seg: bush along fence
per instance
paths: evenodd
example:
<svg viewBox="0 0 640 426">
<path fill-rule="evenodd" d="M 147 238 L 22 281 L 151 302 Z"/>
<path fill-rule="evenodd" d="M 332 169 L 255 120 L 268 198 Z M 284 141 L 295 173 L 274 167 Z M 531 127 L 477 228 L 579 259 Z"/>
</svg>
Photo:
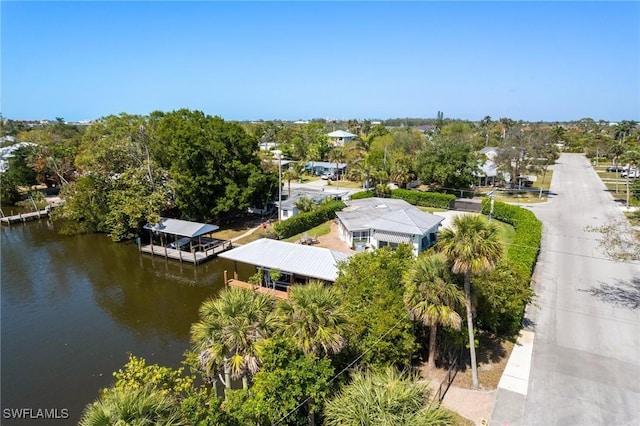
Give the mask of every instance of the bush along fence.
<svg viewBox="0 0 640 426">
<path fill-rule="evenodd" d="M 310 212 L 304 212 L 276 224 L 274 228 L 276 234 L 279 239 L 284 239 L 308 230 L 336 217 L 335 212 L 343 209 L 346 205 L 341 201 L 334 201 L 321 205 L 316 209 Z"/>
<path fill-rule="evenodd" d="M 410 204 L 418 206 L 445 209 L 449 209 L 451 205 L 456 198 L 456 196 L 452 194 L 448 194 L 432 192 L 425 192 L 414 190 L 396 189 L 391 191 L 391 198 L 400 199 L 406 201 Z M 376 196 L 375 191 L 370 190 L 368 191 L 362 191 L 351 195 L 351 200 L 374 197 Z"/>
<path fill-rule="evenodd" d="M 494 205 L 493 218 L 512 225 L 515 229 L 515 235 L 511 243 L 506 249 L 505 255 L 493 271 L 481 276 L 472 278 L 476 290 L 477 300 L 476 304 L 478 327 L 496 333 L 506 335 L 515 335 L 520 330 L 525 309 L 535 295 L 531 287 L 531 278 L 540 247 L 542 226 L 540 222 L 533 213 L 523 208 L 495 201 Z M 490 200 L 486 199 L 482 204 L 484 214 L 488 214 L 490 210 Z"/>
<path fill-rule="evenodd" d="M 542 234 L 542 225 L 532 212 L 521 207 L 499 202 L 494 202 L 494 207 L 492 217 L 498 220 L 509 224 L 514 227 L 516 232 L 512 242 L 507 249 L 506 256 L 515 268 L 526 277 L 531 277 L 536 261 L 540 246 Z M 482 201 L 482 213 L 488 215 L 490 211 L 491 207 L 489 198 Z"/>
</svg>

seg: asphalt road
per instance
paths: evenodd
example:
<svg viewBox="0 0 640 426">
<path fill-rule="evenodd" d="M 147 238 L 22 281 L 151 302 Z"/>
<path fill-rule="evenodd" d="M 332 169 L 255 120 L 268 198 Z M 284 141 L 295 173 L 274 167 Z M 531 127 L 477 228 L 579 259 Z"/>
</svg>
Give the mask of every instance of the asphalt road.
<svg viewBox="0 0 640 426">
<path fill-rule="evenodd" d="M 562 154 L 554 168 L 551 192 L 555 193 L 547 203 L 530 207 L 544 224 L 543 241 L 535 276 L 537 299 L 527 312 L 529 327 L 535 334 L 528 389 L 521 418 L 516 423 L 527 425 L 640 425 L 640 264 L 613 262 L 603 253 L 596 239 L 598 234 L 586 231 L 585 227 L 606 224 L 623 218 L 623 213 L 613 200 L 585 157 L 579 154 Z"/>
</svg>

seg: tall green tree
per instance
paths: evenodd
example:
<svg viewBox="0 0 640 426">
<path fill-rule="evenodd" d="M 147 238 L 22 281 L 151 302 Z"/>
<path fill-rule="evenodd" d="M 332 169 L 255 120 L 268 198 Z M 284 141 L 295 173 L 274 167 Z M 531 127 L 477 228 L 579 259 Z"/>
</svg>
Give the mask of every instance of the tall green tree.
<svg viewBox="0 0 640 426">
<path fill-rule="evenodd" d="M 277 307 L 277 313 L 281 329 L 284 335 L 293 339 L 304 353 L 309 354 L 329 355 L 337 353 L 344 347 L 348 324 L 348 319 L 346 310 L 336 288 L 326 286 L 319 282 L 312 282 L 306 285 L 292 286 L 289 295 L 289 300 L 281 302 Z"/>
<path fill-rule="evenodd" d="M 482 216 L 469 214 L 454 217 L 453 227 L 442 230 L 437 247 L 452 263 L 452 272 L 462 274 L 464 278 L 464 285 L 467 325 L 469 336 L 469 344 L 472 372 L 473 389 L 478 389 L 477 367 L 475 349 L 471 293 L 471 277 L 494 269 L 502 254 L 502 246 L 499 240 L 497 227 Z"/>
<path fill-rule="evenodd" d="M 252 385 L 249 391 L 231 391 L 225 403 L 225 411 L 241 425 L 259 425 L 274 424 L 281 420 L 283 425 L 306 425 L 313 424 L 316 412 L 320 411 L 330 389 L 329 383 L 334 371 L 329 360 L 312 354 L 305 354 L 300 350 L 292 339 L 277 337 L 265 341 L 259 352 L 262 363 L 260 371 L 254 376 Z M 301 406 L 299 405 L 308 398 L 308 402 Z"/>
<path fill-rule="evenodd" d="M 257 355 L 257 344 L 271 335 L 273 328 L 273 317 L 271 313 L 274 307 L 274 298 L 239 288 L 226 288 L 219 293 L 217 297 L 205 301 L 200 308 L 200 320 L 191 327 L 191 336 L 195 352 L 199 354 L 200 365 L 206 377 L 213 378 L 222 370 L 225 374 L 225 387 L 230 388 L 230 378 L 243 378 L 243 387 L 248 388 L 248 376 L 257 373 L 259 366 L 259 359 Z"/>
<path fill-rule="evenodd" d="M 201 112 L 184 109 L 167 113 L 156 112 L 152 114 L 149 133 L 150 147 L 154 156 L 164 168 L 168 169 L 175 182 L 175 203 L 186 218 L 204 221 L 235 213 L 244 212 L 254 204 L 263 204 L 278 187 L 273 179 L 263 179 L 256 176 L 263 174 L 257 154 L 258 142 L 256 138 L 248 133 L 237 123 L 225 122 L 222 118 L 208 116 Z M 277 183 L 277 174 L 274 178 Z"/>
<path fill-rule="evenodd" d="M 0 202 L 4 204 L 14 204 L 22 198 L 18 188 L 24 186 L 28 187 L 36 183 L 36 176 L 32 164 L 36 147 L 32 146 L 23 146 L 13 151 L 7 162 L 7 168 L 4 172 L 0 172 Z"/>
<path fill-rule="evenodd" d="M 460 330 L 462 320 L 456 309 L 464 305 L 465 301 L 464 293 L 454 282 L 445 257 L 441 254 L 423 254 L 417 258 L 403 278 L 405 289 L 403 300 L 413 319 L 419 320 L 430 328 L 429 342 L 428 369 L 434 370 L 436 366 L 435 361 L 437 352 L 436 347 L 437 330 L 440 325 Z"/>
<path fill-rule="evenodd" d="M 416 168 L 419 178 L 425 183 L 434 187 L 457 189 L 462 188 L 467 188 L 476 181 L 475 174 L 479 172 L 478 163 L 478 155 L 468 141 L 456 138 L 449 138 L 438 136 L 428 143 L 419 155 L 416 161 Z"/>
<path fill-rule="evenodd" d="M 418 382 L 417 378 L 408 374 L 399 372 L 391 367 L 378 371 L 358 371 L 353 374 L 351 382 L 344 386 L 338 394 L 326 404 L 324 412 L 326 426 L 358 426 L 363 425 L 378 426 L 444 426 L 454 424 L 451 415 L 427 403 L 430 396 L 428 384 Z"/>
<path fill-rule="evenodd" d="M 402 272 L 408 268 L 413 257 L 410 247 L 402 244 L 394 251 L 387 247 L 370 252 L 358 254 L 350 258 L 349 262 L 339 266 L 340 273 L 334 284 L 344 302 L 345 308 L 351 324 L 347 340 L 348 346 L 341 352 L 347 356 L 365 354 L 361 362 L 367 365 L 382 365 L 391 364 L 408 366 L 417 345 L 412 330 L 412 324 L 402 300 L 404 289 L 402 283 Z"/>
</svg>

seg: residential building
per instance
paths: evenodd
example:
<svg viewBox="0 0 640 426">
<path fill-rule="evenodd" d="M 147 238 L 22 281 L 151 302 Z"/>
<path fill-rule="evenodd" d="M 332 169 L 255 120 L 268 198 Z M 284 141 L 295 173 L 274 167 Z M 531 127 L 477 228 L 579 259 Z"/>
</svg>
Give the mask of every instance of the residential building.
<svg viewBox="0 0 640 426">
<path fill-rule="evenodd" d="M 330 140 L 330 143 L 335 147 L 343 147 L 347 143 L 353 140 L 356 136 L 356 135 L 346 131 L 338 130 L 327 134 Z"/>
<path fill-rule="evenodd" d="M 394 248 L 403 243 L 411 245 L 414 254 L 416 255 L 436 243 L 438 230 L 444 217 L 424 212 L 403 200 L 396 199 L 370 198 L 345 201 L 347 207 L 336 214 L 338 221 L 338 230 L 340 238 L 357 251 L 364 251 L 366 247 L 375 249 L 387 246 Z"/>
</svg>

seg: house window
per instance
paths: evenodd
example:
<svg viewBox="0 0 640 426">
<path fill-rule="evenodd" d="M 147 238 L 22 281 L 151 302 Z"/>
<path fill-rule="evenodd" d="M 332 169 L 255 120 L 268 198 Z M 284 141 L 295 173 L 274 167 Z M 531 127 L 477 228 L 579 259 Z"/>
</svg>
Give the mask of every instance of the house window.
<svg viewBox="0 0 640 426">
<path fill-rule="evenodd" d="M 383 241 L 379 241 L 378 244 L 378 248 L 381 248 L 387 246 L 391 247 L 393 251 L 394 250 L 398 248 L 397 247 L 400 245 L 397 243 L 395 243 Z"/>
</svg>

